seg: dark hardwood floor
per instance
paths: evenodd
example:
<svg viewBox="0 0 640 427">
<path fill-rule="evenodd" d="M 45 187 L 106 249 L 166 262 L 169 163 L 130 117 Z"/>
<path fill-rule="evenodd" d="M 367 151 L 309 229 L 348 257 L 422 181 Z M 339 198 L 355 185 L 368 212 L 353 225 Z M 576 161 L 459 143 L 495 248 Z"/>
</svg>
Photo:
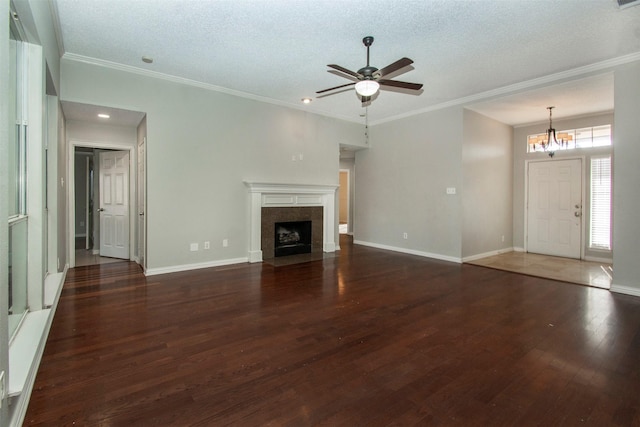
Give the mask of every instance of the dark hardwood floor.
<svg viewBox="0 0 640 427">
<path fill-rule="evenodd" d="M 25 418 L 25 425 L 70 426 L 261 426 L 265 425 L 408 426 L 555 426 L 640 426 L 640 299 L 607 291 L 474 266 L 449 263 L 349 244 L 342 235 L 342 250 L 337 257 L 277 268 L 264 263 L 205 269 L 145 278 L 136 264 L 128 262 L 75 268 L 69 271 Z"/>
</svg>

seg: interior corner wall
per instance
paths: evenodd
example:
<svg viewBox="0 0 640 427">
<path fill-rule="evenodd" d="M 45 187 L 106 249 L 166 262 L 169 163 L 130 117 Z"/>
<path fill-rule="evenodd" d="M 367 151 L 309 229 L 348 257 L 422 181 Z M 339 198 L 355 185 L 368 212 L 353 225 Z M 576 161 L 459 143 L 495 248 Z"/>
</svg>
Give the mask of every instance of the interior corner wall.
<svg viewBox="0 0 640 427">
<path fill-rule="evenodd" d="M 613 236 L 614 246 L 612 291 L 640 296 L 640 252 L 637 247 L 640 240 L 640 227 L 638 227 L 638 212 L 640 212 L 640 192 L 638 188 L 640 181 L 640 168 L 638 164 L 640 157 L 640 60 L 618 68 L 615 72 L 614 82 L 615 98 L 614 138 L 613 187 Z"/>
<path fill-rule="evenodd" d="M 298 184 L 339 185 L 339 143 L 357 145 L 363 137 L 361 125 L 309 113 L 305 111 L 243 98 L 224 93 L 162 79 L 70 60 L 63 58 L 61 62 L 61 99 L 89 104 L 109 106 L 144 112 L 147 116 L 147 269 L 157 269 L 196 266 L 216 262 L 236 261 L 248 258 L 248 194 L 244 181 Z M 201 249 L 205 241 L 211 242 L 211 250 L 190 251 L 190 243 L 198 243 Z M 229 246 L 223 247 L 222 242 L 226 239 Z"/>
<path fill-rule="evenodd" d="M 460 259 L 461 254 L 461 203 L 460 194 L 446 195 L 447 187 L 462 188 L 461 162 L 463 133 L 463 107 L 452 107 L 372 126 L 370 130 L 370 148 L 356 152 L 357 171 L 355 178 L 357 193 L 355 200 L 354 237 L 356 241 L 446 258 Z M 407 232 L 407 240 L 402 236 Z"/>
<path fill-rule="evenodd" d="M 60 78 L 60 52 L 58 48 L 54 20 L 50 4 L 48 1 L 36 0 L 13 0 L 15 6 L 21 22 L 27 34 L 27 38 L 29 42 L 41 45 L 43 49 L 43 53 L 55 92 L 59 94 Z"/>
<path fill-rule="evenodd" d="M 464 109 L 464 129 L 462 153 L 462 166 L 463 182 L 460 194 L 462 201 L 462 258 L 492 253 L 512 247 L 513 213 L 513 132 L 512 127 L 470 110 Z"/>
</svg>

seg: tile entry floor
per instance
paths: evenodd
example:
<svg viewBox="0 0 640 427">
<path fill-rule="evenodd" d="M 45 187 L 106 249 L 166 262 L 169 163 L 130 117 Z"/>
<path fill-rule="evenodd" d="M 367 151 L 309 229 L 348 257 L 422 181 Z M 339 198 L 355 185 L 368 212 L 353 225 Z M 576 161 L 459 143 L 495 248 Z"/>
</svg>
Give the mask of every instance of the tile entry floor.
<svg viewBox="0 0 640 427">
<path fill-rule="evenodd" d="M 469 264 L 481 266 L 533 276 L 540 277 L 606 289 L 610 289 L 612 274 L 612 264 L 594 262 L 522 252 L 508 252 L 467 262 Z"/>
<path fill-rule="evenodd" d="M 75 254 L 75 267 L 83 266 L 101 264 L 111 263 L 116 262 L 129 261 L 125 260 L 116 258 L 102 257 L 98 254 L 93 254 L 93 250 L 80 249 L 76 249 Z"/>
</svg>

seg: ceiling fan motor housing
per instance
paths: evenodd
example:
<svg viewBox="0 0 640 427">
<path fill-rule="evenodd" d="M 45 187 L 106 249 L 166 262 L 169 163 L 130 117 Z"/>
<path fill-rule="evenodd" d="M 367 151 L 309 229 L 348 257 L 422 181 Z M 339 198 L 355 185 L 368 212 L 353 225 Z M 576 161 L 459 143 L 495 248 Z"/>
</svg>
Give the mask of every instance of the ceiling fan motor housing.
<svg viewBox="0 0 640 427">
<path fill-rule="evenodd" d="M 378 68 L 371 66 L 367 66 L 358 70 L 358 74 L 362 75 L 364 80 L 369 79 L 374 79 L 379 76 L 375 76 L 375 74 L 378 70 Z"/>
</svg>

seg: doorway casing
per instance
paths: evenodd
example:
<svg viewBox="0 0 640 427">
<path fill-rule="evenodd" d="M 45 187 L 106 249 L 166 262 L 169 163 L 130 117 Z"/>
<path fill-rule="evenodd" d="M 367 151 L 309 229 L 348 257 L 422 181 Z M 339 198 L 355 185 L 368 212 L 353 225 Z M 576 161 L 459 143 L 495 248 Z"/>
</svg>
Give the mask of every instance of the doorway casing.
<svg viewBox="0 0 640 427">
<path fill-rule="evenodd" d="M 67 190 L 67 248 L 68 252 L 67 256 L 69 267 L 71 268 L 75 267 L 75 245 L 73 244 L 75 237 L 75 186 L 73 185 L 75 178 L 75 153 L 76 147 L 81 147 L 99 149 L 125 151 L 129 151 L 129 177 L 136 177 L 137 153 L 137 145 L 70 140 L 68 147 Z M 135 253 L 135 238 L 137 227 L 136 215 L 134 215 L 134 209 L 129 209 L 129 259 L 136 261 L 133 257 Z M 137 188 L 135 179 L 129 179 L 129 203 L 131 207 L 136 206 L 137 200 Z"/>
</svg>

